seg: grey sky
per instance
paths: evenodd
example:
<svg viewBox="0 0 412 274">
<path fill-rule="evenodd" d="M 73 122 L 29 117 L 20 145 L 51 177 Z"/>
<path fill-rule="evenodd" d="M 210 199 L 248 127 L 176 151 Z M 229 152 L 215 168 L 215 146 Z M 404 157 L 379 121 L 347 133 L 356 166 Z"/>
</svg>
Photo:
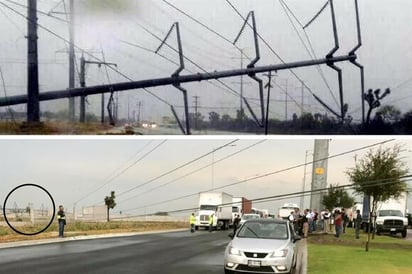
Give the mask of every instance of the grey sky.
<svg viewBox="0 0 412 274">
<path fill-rule="evenodd" d="M 4 198 L 10 190 L 19 185 L 29 183 L 41 185 L 51 193 L 57 204 L 63 204 L 71 211 L 75 202 L 79 210 L 82 206 L 103 205 L 103 198 L 113 190 L 118 194 L 116 212 L 122 211 L 126 214 L 139 214 L 197 207 L 197 195 L 154 206 L 150 204 L 177 198 L 249 179 L 245 182 L 221 189 L 235 196 L 243 196 L 251 199 L 301 191 L 304 172 L 303 166 L 285 171 L 278 172 L 304 163 L 307 150 L 307 161 L 311 162 L 314 142 L 312 138 L 288 138 L 263 140 L 259 138 L 243 138 L 181 168 L 177 168 L 236 139 L 233 138 L 160 138 L 142 139 L 70 138 L 1 138 L 0 149 L 3 155 L 0 168 L 2 179 L 0 187 L 0 197 Z M 350 184 L 344 172 L 349 167 L 354 167 L 354 157 L 362 157 L 367 150 L 363 150 L 329 159 L 328 166 L 328 184 Z M 347 138 L 332 137 L 330 144 L 329 156 L 346 152 L 383 141 L 377 138 Z M 23 207 L 32 202 L 36 208 L 49 203 L 42 192 L 30 192 L 26 190 L 8 201 L 10 207 L 16 201 L 19 206 Z M 410 139 L 398 139 L 386 145 L 403 144 L 405 150 L 401 153 L 409 168 L 412 163 L 412 143 Z M 285 202 L 300 202 L 299 198 L 255 204 L 256 208 L 268 208 L 272 214 Z M 311 178 L 311 165 L 307 165 L 306 190 L 309 189 Z M 219 160 L 237 152 L 232 157 L 219 161 Z M 305 205 L 309 207 L 309 199 L 305 199 Z M 213 160 L 218 162 L 211 166 Z"/>
<path fill-rule="evenodd" d="M 122 40 L 154 50 L 161 43 L 142 28 L 147 28 L 162 39 L 175 21 L 180 23 L 184 54 L 208 71 L 239 68 L 240 63 L 238 50 L 231 45 L 187 18 L 160 0 L 117 1 L 122 4 L 121 9 L 114 9 L 112 4 L 104 0 L 97 12 L 86 7 L 87 0 L 76 0 L 76 45 L 100 58 L 102 49 L 107 61 L 117 63 L 120 71 L 136 80 L 168 76 L 176 69 L 175 65 L 156 55 L 121 42 Z M 410 77 L 412 69 L 411 36 L 412 2 L 407 0 L 384 1 L 380 0 L 363 0 L 359 2 L 363 41 L 363 45 L 358 52 L 359 62 L 365 66 L 366 88 L 392 88 L 392 94 L 384 101 L 392 103 L 405 112 L 410 110 L 410 96 L 407 92 L 411 87 Z M 279 1 L 259 0 L 231 0 L 232 4 L 245 16 L 251 10 L 255 11 L 258 31 L 278 54 L 287 62 L 310 59 L 283 10 Z M 3 72 L 7 95 L 25 94 L 26 72 L 26 20 L 0 5 L 0 30 L 2 34 L 0 46 L 0 65 Z M 46 31 L 39 29 L 40 89 L 44 91 L 65 89 L 68 85 L 67 44 Z M 207 25 L 233 42 L 242 24 L 242 20 L 224 0 L 169 0 L 176 6 Z M 192 83 L 183 85 L 189 90 L 189 103 L 193 107 L 193 96 L 198 96 L 202 114 L 206 116 L 211 111 L 234 115 L 240 98 L 209 83 Z M 167 105 L 143 91 L 139 90 L 119 93 L 121 116 L 126 117 L 128 101 L 131 116 L 140 100 L 143 104 L 143 118 L 159 121 L 162 115 L 172 116 Z M 335 98 L 331 94 L 315 67 L 295 70 L 297 74 L 302 78 L 312 91 L 334 109 L 338 109 L 335 99 L 339 98 L 336 73 L 327 67 L 321 66 Z M 341 48 L 335 55 L 344 55 L 356 45 L 354 1 L 334 1 L 337 14 L 338 29 Z M 318 58 L 324 57 L 333 46 L 329 8 L 306 30 Z M 358 70 L 349 64 L 339 64 L 344 70 L 344 101 L 349 104 L 349 114 L 360 119 L 360 83 Z M 306 23 L 324 4 L 326 0 L 284 0 L 301 24 Z M 288 103 L 288 117 L 300 112 L 301 96 L 300 83 L 289 72 L 283 71 L 278 73 L 276 80 L 284 88 L 287 80 L 289 94 L 296 102 Z M 149 89 L 170 104 L 177 106 L 183 106 L 181 94 L 172 86 Z M 39 23 L 62 37 L 68 38 L 67 23 L 39 14 Z M 275 88 L 270 116 L 283 119 L 285 114 L 284 94 L 279 88 Z M 94 65 L 88 67 L 87 85 L 103 84 L 108 82 L 105 70 Z M 253 57 L 253 42 L 250 29 L 246 29 L 241 37 L 238 46 L 244 48 L 248 56 Z M 275 64 L 281 61 L 260 41 L 262 60 L 256 65 Z M 39 1 L 38 9 L 48 13 L 55 6 L 57 11 L 64 11 L 60 0 Z M 304 110 L 314 112 L 326 112 L 305 90 Z M 42 103 L 41 110 L 55 110 L 67 108 L 67 99 L 56 102 Z M 257 98 L 256 85 L 246 78 L 245 97 Z M 89 111 L 99 112 L 99 96 L 90 96 Z M 233 89 L 239 92 L 239 77 L 223 80 Z M 177 54 L 165 47 L 160 53 L 177 62 Z M 127 81 L 118 74 L 109 71 L 110 82 Z M 25 15 L 26 10 L 9 1 L 1 1 Z M 200 72 L 198 68 L 186 60 L 186 67 L 193 72 Z M 167 41 L 176 48 L 175 34 Z M 300 34 L 304 37 L 302 29 L 297 25 Z M 15 0 L 21 4 L 26 5 L 26 1 Z M 1 97 L 5 91 L 0 87 Z M 21 105 L 17 110 L 25 110 Z M 177 108 L 181 116 L 183 111 Z M 182 74 L 191 73 L 185 70 Z"/>
</svg>

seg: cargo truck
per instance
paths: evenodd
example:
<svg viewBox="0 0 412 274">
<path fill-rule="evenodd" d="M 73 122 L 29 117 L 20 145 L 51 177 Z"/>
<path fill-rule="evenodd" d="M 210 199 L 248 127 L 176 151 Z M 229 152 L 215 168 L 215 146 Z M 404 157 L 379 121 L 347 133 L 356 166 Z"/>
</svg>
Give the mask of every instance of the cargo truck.
<svg viewBox="0 0 412 274">
<path fill-rule="evenodd" d="M 195 228 L 196 230 L 201 227 L 205 228 L 205 229 L 209 227 L 209 219 L 212 214 L 214 214 L 213 223 L 213 229 L 228 229 L 232 224 L 232 210 L 233 196 L 224 192 L 201 192 L 199 195 L 199 211 L 197 212 L 196 219 Z"/>
<path fill-rule="evenodd" d="M 284 219 L 288 219 L 288 218 L 292 211 L 293 213 L 297 207 L 298 210 L 299 208 L 299 206 L 297 204 L 293 203 L 285 203 L 280 209 L 279 207 L 278 214 L 278 218 Z"/>
<path fill-rule="evenodd" d="M 234 219 L 235 215 L 239 215 L 240 217 L 244 214 L 252 213 L 251 212 L 252 206 L 252 202 L 244 197 L 233 197 L 232 212 L 232 219 Z"/>
</svg>

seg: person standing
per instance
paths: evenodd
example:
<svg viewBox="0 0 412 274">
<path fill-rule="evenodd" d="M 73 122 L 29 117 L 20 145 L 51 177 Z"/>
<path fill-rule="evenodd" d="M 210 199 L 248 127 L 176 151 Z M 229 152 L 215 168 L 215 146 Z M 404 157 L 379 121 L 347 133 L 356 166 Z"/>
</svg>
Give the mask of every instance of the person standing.
<svg viewBox="0 0 412 274">
<path fill-rule="evenodd" d="M 343 229 L 342 233 L 346 233 L 346 228 L 348 224 L 349 220 L 349 218 L 344 208 L 342 208 L 342 213 L 341 211 L 343 223 Z"/>
<path fill-rule="evenodd" d="M 362 217 L 359 209 L 356 210 L 355 227 L 355 235 L 356 239 L 359 239 L 359 233 L 362 223 Z"/>
<path fill-rule="evenodd" d="M 214 218 L 214 214 L 211 214 L 209 218 L 209 232 L 212 232 L 213 228 Z"/>
<path fill-rule="evenodd" d="M 240 222 L 240 218 L 238 214 L 237 213 L 233 222 L 233 227 L 234 231 L 233 234 L 235 235 Z"/>
<path fill-rule="evenodd" d="M 324 222 L 324 231 L 325 233 L 329 233 L 331 231 L 330 222 L 331 214 L 328 209 L 325 209 L 325 212 L 323 216 Z"/>
<path fill-rule="evenodd" d="M 61 205 L 59 205 L 59 211 L 57 213 L 57 217 L 59 228 L 59 237 L 63 238 L 64 236 L 64 227 L 66 224 L 66 218 L 64 210 L 64 207 Z"/>
<path fill-rule="evenodd" d="M 303 231 L 303 237 L 306 238 L 307 238 L 308 234 L 309 226 L 309 221 L 307 216 L 310 214 L 308 209 L 306 209 L 305 208 L 304 213 L 302 217 Z"/>
<path fill-rule="evenodd" d="M 191 231 L 192 233 L 195 232 L 195 228 L 196 218 L 194 213 L 192 213 L 190 217 L 190 221 L 189 219 L 190 223 Z"/>
<path fill-rule="evenodd" d="M 335 237 L 339 238 L 340 234 L 341 236 L 342 230 L 343 218 L 341 212 L 340 214 L 339 210 L 335 210 L 334 218 L 335 232 Z"/>
</svg>

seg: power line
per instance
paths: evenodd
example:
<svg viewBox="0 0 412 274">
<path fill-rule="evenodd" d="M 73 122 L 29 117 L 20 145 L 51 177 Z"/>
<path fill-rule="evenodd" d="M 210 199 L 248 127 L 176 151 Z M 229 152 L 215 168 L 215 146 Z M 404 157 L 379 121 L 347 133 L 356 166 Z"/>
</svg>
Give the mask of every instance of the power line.
<svg viewBox="0 0 412 274">
<path fill-rule="evenodd" d="M 329 111 L 333 110 L 323 102 L 321 102 L 320 98 L 316 95 L 304 81 L 291 69 L 288 69 L 290 73 L 292 73 L 297 80 L 301 82 L 312 96 L 325 108 Z M 257 34 L 258 36 L 269 49 L 283 64 L 287 64 L 286 63 L 280 56 L 266 41 L 258 32 Z M 228 0 L 226 0 L 226 1 L 239 16 L 245 21 L 245 19 L 243 16 L 232 3 Z M 252 27 L 248 22 L 247 24 L 251 29 Z"/>
<path fill-rule="evenodd" d="M 60 39 L 69 44 L 70 44 L 70 41 L 69 41 L 63 37 L 49 29 L 37 23 L 37 26 L 41 28 L 47 32 Z M 78 46 L 74 44 L 73 46 L 85 54 L 100 62 L 103 62 L 103 60 L 84 50 Z M 23 14 L 7 5 L 1 2 L 0 3 L 0 4 L 29 21 L 29 18 Z M 117 73 L 126 79 L 130 81 L 134 81 L 132 79 L 117 69 L 112 66 L 109 66 L 109 68 Z M 151 95 L 164 103 L 170 106 L 170 104 L 166 101 L 153 93 L 146 88 L 142 88 L 144 90 Z"/>
<path fill-rule="evenodd" d="M 155 187 L 132 197 L 133 198 L 135 198 L 151 192 L 155 190 L 166 186 L 179 180 L 187 177 L 200 171 L 217 163 L 221 162 L 230 158 L 238 154 L 258 145 L 268 140 L 262 140 L 255 143 L 235 152 L 215 161 L 188 173 L 185 174 L 163 184 Z"/>
<path fill-rule="evenodd" d="M 68 21 L 52 15 L 51 15 L 50 11 L 49 13 L 47 13 L 38 9 L 36 11 L 40 14 L 44 15 L 57 20 L 60 21 L 65 22 L 63 23 L 68 23 Z M 10 3 L 24 8 L 27 9 L 28 7 L 27 5 L 21 4 L 11 0 L 4 0 Z"/>
<path fill-rule="evenodd" d="M 138 23 L 137 24 L 138 26 L 154 37 L 160 41 L 163 42 L 163 40 L 162 39 L 147 28 L 142 25 Z M 202 71 L 206 73 L 208 73 L 205 69 L 193 61 L 185 55 L 183 55 L 184 59 L 188 61 L 196 67 L 200 69 Z M 237 96 L 239 96 L 238 92 L 236 91 L 221 80 L 220 79 L 216 79 L 216 80 L 227 88 L 233 93 Z M 166 42 L 164 42 L 164 44 L 177 53 L 179 53 L 177 49 L 176 49 Z"/>
<path fill-rule="evenodd" d="M 279 0 L 283 9 L 289 20 L 300 40 L 302 44 L 305 48 L 309 56 L 312 60 L 317 57 L 314 50 L 313 46 L 308 35 L 306 31 L 302 26 L 303 31 L 308 42 L 310 47 L 310 51 L 304 42 L 295 25 L 292 20 L 292 19 L 287 11 L 289 11 L 295 19 L 296 21 L 297 19 L 293 12 L 284 1 L 285 0 Z M 339 108 L 339 104 L 324 74 L 319 64 L 316 67 L 322 79 L 329 91 L 337 106 Z M 298 20 L 299 24 L 301 23 Z"/>
<path fill-rule="evenodd" d="M 238 141 L 238 138 L 234 140 L 229 142 L 217 148 L 212 151 L 197 157 L 181 165 L 151 179 L 147 181 L 146 182 L 132 188 L 117 195 L 118 196 L 128 193 L 134 190 L 143 186 L 151 183 L 158 179 L 159 179 L 176 171 L 193 163 L 215 152 L 216 151 L 228 146 Z M 131 197 L 120 202 L 124 202 L 135 197 Z"/>
<path fill-rule="evenodd" d="M 238 50 L 242 53 L 242 49 L 235 45 L 234 45 L 232 41 L 219 33 L 200 21 L 177 7 L 166 0 L 162 0 L 163 2 L 171 7 L 184 15 L 193 21 L 219 37 L 233 46 Z M 244 55 L 250 60 L 252 59 L 245 54 Z"/>
<path fill-rule="evenodd" d="M 237 185 L 250 181 L 263 178 L 295 169 L 305 166 L 309 164 L 313 164 L 317 162 L 326 160 L 339 157 L 348 154 L 358 151 L 366 149 L 379 145 L 382 145 L 393 141 L 396 139 L 391 139 L 368 145 L 362 146 L 362 147 L 335 154 L 318 160 L 317 161 L 307 162 L 271 172 L 266 173 L 262 175 L 253 176 L 253 177 L 245 179 L 218 187 L 212 189 L 204 190 L 207 191 L 213 191 Z M 199 192 L 194 193 L 178 197 L 163 201 L 158 202 L 143 206 L 144 207 L 133 208 L 133 210 L 144 208 L 146 207 L 158 205 L 183 199 L 194 196 L 199 194 Z"/>
<path fill-rule="evenodd" d="M 315 193 L 323 193 L 329 190 L 329 186 L 325 188 L 316 189 L 312 190 L 302 191 L 287 193 L 268 196 L 260 197 L 249 199 L 253 204 L 257 204 L 267 202 L 276 201 L 294 198 L 298 198 L 304 196 L 309 196 Z M 387 178 L 385 179 L 376 180 L 368 182 L 368 187 L 387 185 L 393 184 L 395 180 L 399 178 Z M 198 207 L 191 207 L 193 208 L 188 208 L 172 210 L 167 211 L 164 213 L 178 213 L 198 210 Z M 356 188 L 356 183 L 341 185 L 336 187 L 336 188 L 348 190 Z M 405 175 L 399 179 L 406 179 L 403 181 L 412 181 L 412 175 Z M 151 215 L 154 213 L 145 214 L 134 215 L 130 215 L 125 218 L 130 218 Z M 217 206 L 231 206 L 233 203 L 226 203 L 224 204 L 220 204 Z M 124 219 L 124 217 L 113 218 L 116 219 Z"/>
<path fill-rule="evenodd" d="M 75 204 L 91 195 L 92 193 L 96 192 L 123 174 L 131 168 L 151 154 L 168 140 L 163 140 L 162 142 L 158 144 L 153 148 L 135 161 L 124 168 L 118 172 L 117 173 L 113 172 L 114 174 L 108 177 L 108 179 L 100 186 L 82 198 L 75 202 Z M 150 141 L 150 142 L 135 154 L 136 155 L 141 152 L 144 148 L 152 143 L 152 141 Z"/>
</svg>

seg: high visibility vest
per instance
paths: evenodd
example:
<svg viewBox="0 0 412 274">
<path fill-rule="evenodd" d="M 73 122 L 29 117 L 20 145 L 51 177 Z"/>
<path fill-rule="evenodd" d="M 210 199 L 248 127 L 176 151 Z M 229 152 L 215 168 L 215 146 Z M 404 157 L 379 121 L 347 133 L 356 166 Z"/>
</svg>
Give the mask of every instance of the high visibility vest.
<svg viewBox="0 0 412 274">
<path fill-rule="evenodd" d="M 215 218 L 211 215 L 209 218 L 209 225 L 212 225 L 213 223 L 213 218 Z"/>
<path fill-rule="evenodd" d="M 196 217 L 192 215 L 190 217 L 190 224 L 195 224 L 196 220 Z"/>
</svg>

